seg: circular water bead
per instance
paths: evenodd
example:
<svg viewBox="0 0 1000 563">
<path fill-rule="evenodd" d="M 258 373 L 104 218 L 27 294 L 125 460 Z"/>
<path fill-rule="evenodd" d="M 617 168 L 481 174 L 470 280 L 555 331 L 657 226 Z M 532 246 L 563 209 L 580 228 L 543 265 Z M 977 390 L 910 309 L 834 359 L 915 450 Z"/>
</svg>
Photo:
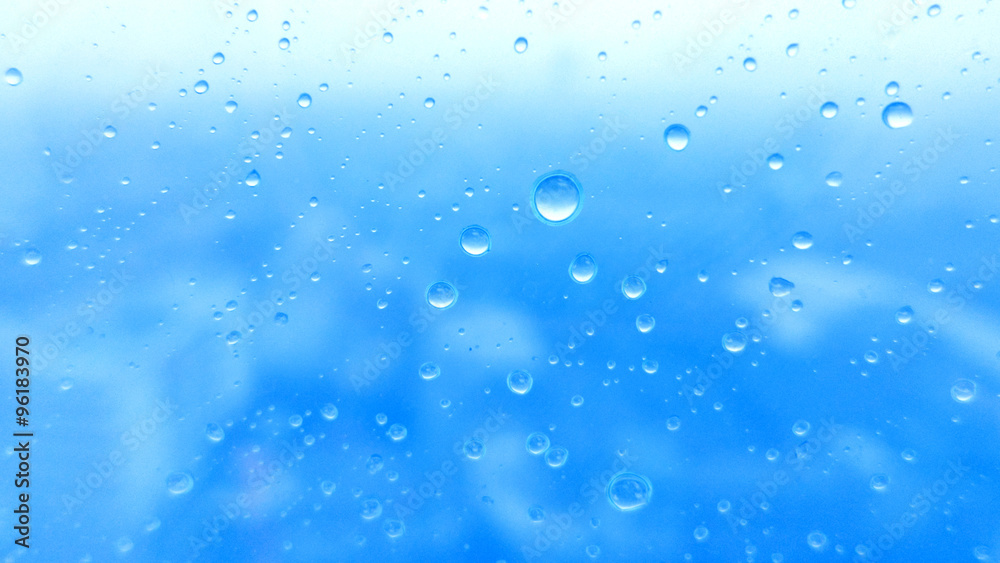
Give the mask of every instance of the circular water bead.
<svg viewBox="0 0 1000 563">
<path fill-rule="evenodd" d="M 448 309 L 454 305 L 458 297 L 458 293 L 454 286 L 447 282 L 443 281 L 433 283 L 429 286 L 426 292 L 426 299 L 429 305 L 437 309 Z"/>
<path fill-rule="evenodd" d="M 5 79 L 8 84 L 12 86 L 16 86 L 20 84 L 23 80 L 23 76 L 20 70 L 16 68 L 9 68 L 5 73 Z"/>
<path fill-rule="evenodd" d="M 734 353 L 738 353 L 744 350 L 748 342 L 746 335 L 740 332 L 735 332 L 731 333 L 727 333 L 723 335 L 722 340 L 723 347 L 730 352 Z"/>
<path fill-rule="evenodd" d="M 220 52 L 218 52 L 214 54 L 212 58 L 212 62 L 217 65 L 222 64 L 225 60 L 224 54 Z"/>
<path fill-rule="evenodd" d="M 40 263 L 42 256 L 39 250 L 35 248 L 30 248 L 25 251 L 23 260 L 25 264 L 30 265 L 36 265 Z"/>
<path fill-rule="evenodd" d="M 463 451 L 469 459 L 478 460 L 483 456 L 485 449 L 485 445 L 483 441 L 473 438 L 464 443 Z"/>
<path fill-rule="evenodd" d="M 672 124 L 664 132 L 664 140 L 669 147 L 675 151 L 683 151 L 687 146 L 690 139 L 690 132 L 684 125 L 678 124 Z"/>
<path fill-rule="evenodd" d="M 555 468 L 561 467 L 566 463 L 568 456 L 568 449 L 558 446 L 548 448 L 544 455 L 544 460 L 550 467 Z"/>
<path fill-rule="evenodd" d="M 183 494 L 189 491 L 193 488 L 194 482 L 192 476 L 185 472 L 175 472 L 168 475 L 166 480 L 167 488 L 169 492 L 176 495 Z"/>
<path fill-rule="evenodd" d="M 575 407 L 577 407 L 581 406 L 584 402 L 584 398 L 580 395 L 576 395 L 571 398 L 571 405 Z"/>
<path fill-rule="evenodd" d="M 515 40 L 514 47 L 515 51 L 519 54 L 525 52 L 528 46 L 528 41 L 524 37 L 520 37 Z"/>
<path fill-rule="evenodd" d="M 201 94 L 207 92 L 209 88 L 209 84 L 204 80 L 200 80 L 194 85 L 194 89 L 196 93 Z"/>
<path fill-rule="evenodd" d="M 645 292 L 647 288 L 644 280 L 640 276 L 632 275 L 624 279 L 622 283 L 622 292 L 626 298 L 632 300 L 639 299 Z"/>
<path fill-rule="evenodd" d="M 837 104 L 833 102 L 826 102 L 820 107 L 821 115 L 825 118 L 830 119 L 836 116 L 838 112 L 839 108 Z"/>
<path fill-rule="evenodd" d="M 609 502 L 617 509 L 623 511 L 635 510 L 649 503 L 653 490 L 650 481 L 645 477 L 635 473 L 625 472 L 615 476 L 609 481 L 606 491 Z"/>
<path fill-rule="evenodd" d="M 755 71 L 757 67 L 757 63 L 755 59 L 751 57 L 747 57 L 743 62 L 743 66 L 746 70 L 751 72 Z"/>
<path fill-rule="evenodd" d="M 897 310 L 895 314 L 895 319 L 898 324 L 904 325 L 908 323 L 912 320 L 914 313 L 913 309 L 908 306 L 904 306 Z"/>
<path fill-rule="evenodd" d="M 773 277 L 769 282 L 769 290 L 774 297 L 783 297 L 789 294 L 795 287 L 795 284 L 783 278 L 777 277 Z"/>
<path fill-rule="evenodd" d="M 784 159 L 782 155 L 778 153 L 774 153 L 768 157 L 767 162 L 769 167 L 773 170 L 778 170 L 783 167 Z"/>
<path fill-rule="evenodd" d="M 391 439 L 395 441 L 399 441 L 403 439 L 407 436 L 407 430 L 405 426 L 398 423 L 393 423 L 387 432 L 387 434 Z"/>
<path fill-rule="evenodd" d="M 215 423 L 209 423 L 206 428 L 206 435 L 210 440 L 215 441 L 220 441 L 224 438 L 225 434 L 224 429 Z"/>
<path fill-rule="evenodd" d="M 530 520 L 534 522 L 541 522 L 545 520 L 545 511 L 541 506 L 537 505 L 533 505 L 528 508 L 528 515 Z"/>
<path fill-rule="evenodd" d="M 880 491 L 885 490 L 889 483 L 889 478 L 887 475 L 879 473 L 872 476 L 870 480 L 870 486 L 873 490 Z"/>
<path fill-rule="evenodd" d="M 426 362 L 420 366 L 419 370 L 418 370 L 421 377 L 426 380 L 430 380 L 434 379 L 440 375 L 441 371 L 439 367 L 436 363 L 430 362 Z"/>
<path fill-rule="evenodd" d="M 883 111 L 882 116 L 883 122 L 889 127 L 895 129 L 902 128 L 910 125 L 913 120 L 913 116 L 911 108 L 906 103 L 900 102 L 894 102 L 887 105 Z"/>
<path fill-rule="evenodd" d="M 534 432 L 527 437 L 526 444 L 526 448 L 528 452 L 534 455 L 540 455 L 550 448 L 550 440 L 546 434 L 539 432 Z"/>
<path fill-rule="evenodd" d="M 487 253 L 491 247 L 491 237 L 486 229 L 478 225 L 472 225 L 463 229 L 460 238 L 460 244 L 464 252 L 471 256 L 481 256 Z"/>
<path fill-rule="evenodd" d="M 367 520 L 371 520 L 379 517 L 382 513 L 382 505 L 377 499 L 369 498 L 362 502 L 361 517 Z"/>
<path fill-rule="evenodd" d="M 310 95 L 305 92 L 298 97 L 297 102 L 300 107 L 305 108 L 309 107 L 312 103 L 312 99 Z"/>
<path fill-rule="evenodd" d="M 321 409 L 321 415 L 328 420 L 333 420 L 337 418 L 338 414 L 338 410 L 336 406 L 331 403 L 326 403 Z"/>
<path fill-rule="evenodd" d="M 577 255 L 571 263 L 569 267 L 569 273 L 571 278 L 577 283 L 582 284 L 586 284 L 592 281 L 596 275 L 598 267 L 596 261 L 592 255 L 585 252 Z"/>
<path fill-rule="evenodd" d="M 801 231 L 794 234 L 792 240 L 793 245 L 795 248 L 803 250 L 808 249 L 813 245 L 813 239 L 811 234 L 805 231 Z"/>
<path fill-rule="evenodd" d="M 643 333 L 647 333 L 651 331 L 655 326 L 655 318 L 648 314 L 642 314 L 637 317 L 635 322 L 638 330 Z"/>
<path fill-rule="evenodd" d="M 812 548 L 818 550 L 822 549 L 825 545 L 827 541 L 827 537 L 822 532 L 814 531 L 809 533 L 806 540 L 808 545 Z"/>
<path fill-rule="evenodd" d="M 430 97 L 427 97 L 424 102 L 424 106 L 429 109 L 434 107 L 435 103 L 434 99 Z"/>
<path fill-rule="evenodd" d="M 662 274 L 666 271 L 668 264 L 668 260 L 664 259 L 665 260 L 661 260 L 656 264 L 655 268 L 657 272 Z"/>
<path fill-rule="evenodd" d="M 951 396 L 956 402 L 963 403 L 967 403 L 973 400 L 976 394 L 977 385 L 973 381 L 966 379 L 957 379 L 954 383 L 951 389 Z"/>
<path fill-rule="evenodd" d="M 521 395 L 526 394 L 531 388 L 533 384 L 533 380 L 531 374 L 524 370 L 518 369 L 510 372 L 507 377 L 507 385 L 510 390 Z"/>
<path fill-rule="evenodd" d="M 927 286 L 929 291 L 933 293 L 940 293 L 944 288 L 944 281 L 938 278 L 930 281 Z"/>
<path fill-rule="evenodd" d="M 701 542 L 706 541 L 709 536 L 709 530 L 704 526 L 699 526 L 694 529 L 693 535 L 697 542 Z"/>
<path fill-rule="evenodd" d="M 583 191 L 581 184 L 575 176 L 568 172 L 562 171 L 555 171 L 543 175 L 535 181 L 530 196 L 531 207 L 536 217 L 545 224 L 552 225 L 562 225 L 570 222 L 578 215 L 582 207 Z"/>
<path fill-rule="evenodd" d="M 897 95 L 899 91 L 899 84 L 895 81 L 891 81 L 885 86 L 885 91 L 886 95 L 893 96 Z"/>
<path fill-rule="evenodd" d="M 830 173 L 825 177 L 825 181 L 829 187 L 838 187 L 842 184 L 843 178 L 842 173 L 835 171 Z"/>
<path fill-rule="evenodd" d="M 793 433 L 798 436 L 805 436 L 809 431 L 811 427 L 810 423 L 805 420 L 798 420 L 793 424 L 792 429 Z"/>
<path fill-rule="evenodd" d="M 681 419 L 677 416 L 672 416 L 667 419 L 666 424 L 667 428 L 671 431 L 675 431 L 679 429 L 681 425 Z"/>
<path fill-rule="evenodd" d="M 389 538 L 396 538 L 402 535 L 405 531 L 405 525 L 401 520 L 393 519 L 387 519 L 383 525 L 383 529 Z"/>
</svg>

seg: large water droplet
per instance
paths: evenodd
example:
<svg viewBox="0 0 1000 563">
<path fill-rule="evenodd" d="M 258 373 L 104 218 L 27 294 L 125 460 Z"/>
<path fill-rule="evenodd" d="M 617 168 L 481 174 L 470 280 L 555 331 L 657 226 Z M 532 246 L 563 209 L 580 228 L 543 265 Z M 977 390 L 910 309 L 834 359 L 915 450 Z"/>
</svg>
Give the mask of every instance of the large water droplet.
<svg viewBox="0 0 1000 563">
<path fill-rule="evenodd" d="M 557 468 L 563 466 L 566 462 L 568 458 L 568 451 L 565 447 L 555 446 L 550 448 L 545 452 L 544 457 L 545 462 L 552 468 Z"/>
<path fill-rule="evenodd" d="M 811 234 L 801 230 L 793 235 L 792 242 L 795 248 L 803 250 L 811 248 L 813 244 L 813 238 Z"/>
<path fill-rule="evenodd" d="M 248 186 L 253 187 L 258 185 L 260 180 L 260 176 L 258 172 L 254 169 L 246 176 L 245 180 L 245 184 Z"/>
<path fill-rule="evenodd" d="M 647 287 L 645 281 L 640 276 L 632 275 L 623 280 L 621 288 L 625 297 L 631 300 L 639 299 L 645 292 Z"/>
<path fill-rule="evenodd" d="M 912 109 L 906 103 L 900 102 L 893 102 L 886 106 L 882 115 L 883 122 L 890 128 L 896 129 L 908 126 L 912 123 L 913 119 Z"/>
<path fill-rule="evenodd" d="M 219 52 L 218 52 L 214 54 L 212 58 L 212 62 L 217 65 L 221 64 L 225 61 L 225 57 L 223 53 Z"/>
<path fill-rule="evenodd" d="M 664 139 L 668 146 L 675 151 L 681 151 L 685 149 L 689 142 L 690 138 L 690 132 L 684 125 L 678 124 L 673 124 L 666 129 L 664 133 Z"/>
<path fill-rule="evenodd" d="M 648 479 L 638 474 L 626 472 L 618 474 L 612 478 L 607 487 L 607 497 L 612 506 L 622 511 L 628 511 L 637 509 L 649 503 L 652 493 L 652 486 Z"/>
<path fill-rule="evenodd" d="M 208 81 L 203 80 L 199 80 L 194 86 L 195 93 L 202 94 L 208 91 L 209 87 Z"/>
<path fill-rule="evenodd" d="M 637 317 L 635 322 L 638 330 L 643 333 L 647 333 L 651 331 L 655 326 L 655 320 L 653 316 L 649 314 L 642 314 Z"/>
<path fill-rule="evenodd" d="M 182 494 L 190 491 L 193 487 L 194 482 L 192 477 L 188 473 L 182 472 L 175 472 L 168 475 L 167 480 L 166 480 L 168 491 L 174 494 Z"/>
<path fill-rule="evenodd" d="M 960 403 L 968 403 L 975 397 L 977 385 L 973 381 L 966 379 L 957 379 L 954 383 L 951 389 L 951 395 L 954 400 Z"/>
<path fill-rule="evenodd" d="M 580 284 L 585 284 L 591 282 L 597 274 L 597 265 L 595 260 L 591 254 L 587 253 L 581 253 L 576 256 L 569 266 L 569 274 L 574 281 Z"/>
<path fill-rule="evenodd" d="M 433 283 L 429 286 L 426 292 L 426 300 L 431 306 L 437 309 L 447 309 L 454 305 L 457 300 L 458 293 L 454 286 L 447 282 L 443 281 Z"/>
<path fill-rule="evenodd" d="M 302 93 L 298 98 L 297 102 L 300 107 L 305 108 L 309 107 L 312 103 L 312 99 L 310 95 L 306 93 Z"/>
<path fill-rule="evenodd" d="M 463 250 L 470 256 L 481 256 L 487 253 L 491 247 L 491 237 L 486 229 L 477 225 L 472 225 L 463 230 L 460 237 L 460 244 Z"/>
<path fill-rule="evenodd" d="M 34 248 L 30 248 L 25 251 L 24 258 L 24 263 L 28 265 L 36 265 L 40 263 L 42 256 L 38 249 Z"/>
<path fill-rule="evenodd" d="M 733 353 L 740 353 L 746 346 L 748 341 L 747 336 L 740 332 L 726 333 L 722 339 L 722 343 L 725 349 Z"/>
<path fill-rule="evenodd" d="M 258 14 L 256 10 L 250 10 L 247 14 L 247 19 L 248 21 L 253 22 L 257 20 L 258 18 Z"/>
<path fill-rule="evenodd" d="M 426 362 L 420 366 L 419 373 L 422 378 L 426 380 L 431 380 L 436 378 L 442 373 L 438 365 L 432 362 Z"/>
<path fill-rule="evenodd" d="M 753 58 L 749 57 L 744 60 L 743 65 L 746 70 L 751 72 L 755 71 L 757 67 L 757 61 Z"/>
<path fill-rule="evenodd" d="M 510 372 L 507 378 L 507 385 L 510 390 L 521 395 L 526 394 L 531 388 L 533 384 L 533 380 L 531 374 L 524 370 L 518 369 Z"/>
<path fill-rule="evenodd" d="M 224 429 L 216 423 L 208 423 L 206 430 L 206 435 L 210 440 L 215 441 L 220 441 L 224 438 L 225 434 Z"/>
<path fill-rule="evenodd" d="M 795 286 L 794 283 L 782 278 L 774 277 L 769 282 L 769 291 L 776 297 L 782 297 L 788 295 Z"/>
<path fill-rule="evenodd" d="M 829 119 L 835 117 L 837 114 L 839 109 L 837 104 L 833 102 L 827 102 L 821 106 L 820 110 L 823 117 Z"/>
<path fill-rule="evenodd" d="M 914 312 L 912 308 L 908 306 L 904 306 L 899 309 L 895 314 L 895 319 L 899 324 L 904 325 L 908 323 L 912 320 Z"/>
<path fill-rule="evenodd" d="M 517 53 L 521 53 L 525 52 L 528 46 L 527 40 L 523 37 L 518 37 L 514 44 L 514 48 Z"/>
<path fill-rule="evenodd" d="M 5 74 L 5 79 L 8 84 L 12 86 L 16 86 L 20 84 L 23 80 L 23 76 L 21 72 L 16 68 L 9 68 Z"/>
<path fill-rule="evenodd" d="M 560 171 L 555 171 L 541 176 L 535 181 L 530 197 L 531 207 L 536 216 L 544 223 L 551 225 L 560 225 L 565 224 L 573 220 L 579 212 L 582 206 L 583 190 L 577 178 L 568 172 Z"/>
<path fill-rule="evenodd" d="M 526 441 L 526 448 L 528 452 L 534 455 L 539 455 L 545 452 L 550 446 L 550 440 L 544 433 L 536 432 L 529 435 Z"/>
</svg>

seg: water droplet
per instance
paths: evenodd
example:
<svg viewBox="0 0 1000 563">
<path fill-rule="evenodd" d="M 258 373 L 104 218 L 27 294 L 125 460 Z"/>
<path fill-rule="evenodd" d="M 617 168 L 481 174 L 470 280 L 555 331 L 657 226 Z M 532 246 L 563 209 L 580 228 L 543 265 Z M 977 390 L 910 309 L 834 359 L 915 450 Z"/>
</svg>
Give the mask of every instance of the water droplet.
<svg viewBox="0 0 1000 563">
<path fill-rule="evenodd" d="M 223 53 L 219 52 L 218 52 L 214 54 L 212 58 L 212 62 L 217 65 L 221 64 L 225 61 L 225 57 Z"/>
<path fill-rule="evenodd" d="M 392 42 L 394 38 L 393 34 L 389 32 L 385 32 L 383 35 L 383 41 L 387 44 L 393 43 Z"/>
<path fill-rule="evenodd" d="M 627 299 L 634 300 L 639 299 L 645 292 L 647 288 L 645 281 L 639 276 L 633 275 L 624 279 L 621 286 L 623 294 Z"/>
<path fill-rule="evenodd" d="M 598 53 L 598 60 L 600 61 L 604 61 L 607 59 L 607 55 L 606 52 L 602 51 Z"/>
<path fill-rule="evenodd" d="M 883 111 L 882 118 L 884 123 L 891 128 L 896 129 L 908 126 L 913 122 L 913 115 L 910 106 L 902 102 L 894 102 L 886 106 Z"/>
<path fill-rule="evenodd" d="M 642 314 L 637 317 L 635 322 L 638 330 L 643 333 L 648 333 L 653 329 L 655 325 L 655 321 L 654 317 L 648 314 Z"/>
<path fill-rule="evenodd" d="M 206 435 L 210 440 L 215 441 L 220 441 L 224 438 L 225 434 L 224 429 L 216 423 L 208 423 L 206 430 Z"/>
<path fill-rule="evenodd" d="M 822 532 L 814 531 L 807 535 L 807 544 L 814 549 L 819 550 L 823 548 L 827 541 L 827 537 Z M 844 0 L 844 6 L 848 8 L 853 7 L 854 0 Z M 851 5 L 847 6 L 849 2 Z"/>
<path fill-rule="evenodd" d="M 898 324 L 904 325 L 908 323 L 912 320 L 914 312 L 912 308 L 908 306 L 904 306 L 899 309 L 895 314 L 895 319 Z"/>
<path fill-rule="evenodd" d="M 677 416 L 672 416 L 667 419 L 666 424 L 667 429 L 671 431 L 676 431 L 680 428 L 681 424 L 681 419 Z"/>
<path fill-rule="evenodd" d="M 391 425 L 386 434 L 394 441 L 399 441 L 405 438 L 408 432 L 405 426 L 396 422 L 395 424 Z"/>
<path fill-rule="evenodd" d="M 208 91 L 209 87 L 208 81 L 203 80 L 199 80 L 194 86 L 194 91 L 199 94 L 202 94 Z"/>
<path fill-rule="evenodd" d="M 531 207 L 536 217 L 544 223 L 550 225 L 560 225 L 568 223 L 574 219 L 580 211 L 582 206 L 583 192 L 582 187 L 576 177 L 565 171 L 555 171 L 541 176 L 535 181 L 530 196 Z"/>
<path fill-rule="evenodd" d="M 544 433 L 538 432 L 528 435 L 526 442 L 526 448 L 528 452 L 534 455 L 539 455 L 545 452 L 550 446 L 550 439 Z"/>
<path fill-rule="evenodd" d="M 666 129 L 664 133 L 664 139 L 668 146 L 675 151 L 681 151 L 685 149 L 689 142 L 690 138 L 690 132 L 684 125 L 678 124 L 673 124 Z"/>
<path fill-rule="evenodd" d="M 706 541 L 709 536 L 709 530 L 704 526 L 699 526 L 694 529 L 693 535 L 697 542 L 701 542 Z"/>
<path fill-rule="evenodd" d="M 463 450 L 466 456 L 470 459 L 476 460 L 481 458 L 484 454 L 485 448 L 483 441 L 473 438 L 464 443 Z"/>
<path fill-rule="evenodd" d="M 241 338 L 241 333 L 238 331 L 232 331 L 227 335 L 226 339 L 228 344 L 232 345 L 238 343 Z"/>
<path fill-rule="evenodd" d="M 974 381 L 966 379 L 957 379 L 951 389 L 951 396 L 956 402 L 963 403 L 968 403 L 975 397 L 977 387 Z"/>
<path fill-rule="evenodd" d="M 362 518 L 369 520 L 375 519 L 381 515 L 383 510 L 380 502 L 377 499 L 371 498 L 364 501 L 363 500 L 361 514 Z"/>
<path fill-rule="evenodd" d="M 529 519 L 534 522 L 540 522 L 544 521 L 545 517 L 545 513 L 544 509 L 540 506 L 536 505 L 529 506 L 528 513 Z"/>
<path fill-rule="evenodd" d="M 233 113 L 238 107 L 238 106 L 237 102 L 231 100 L 226 102 L 224 106 L 225 110 L 229 113 Z"/>
<path fill-rule="evenodd" d="M 428 304 L 437 309 L 447 309 L 454 305 L 458 297 L 458 293 L 454 286 L 447 282 L 443 281 L 432 283 L 428 288 L 425 296 Z"/>
<path fill-rule="evenodd" d="M 23 80 L 23 76 L 21 72 L 16 68 L 9 68 L 5 73 L 5 79 L 8 84 L 12 86 L 16 86 L 20 84 Z"/>
<path fill-rule="evenodd" d="M 723 334 L 722 343 L 725 349 L 733 353 L 738 353 L 745 349 L 748 342 L 747 337 L 741 332 Z"/>
<path fill-rule="evenodd" d="M 887 475 L 879 473 L 872 476 L 870 480 L 870 486 L 873 490 L 880 491 L 885 490 L 889 483 L 889 478 Z"/>
<path fill-rule="evenodd" d="M 288 421 L 290 426 L 294 428 L 300 427 L 303 422 L 303 417 L 298 414 L 294 414 L 289 417 Z"/>
<path fill-rule="evenodd" d="M 941 8 L 938 4 L 934 4 L 928 8 L 927 13 L 929 17 L 934 17 L 940 14 L 941 10 Z"/>
<path fill-rule="evenodd" d="M 943 280 L 938 278 L 930 281 L 927 286 L 928 291 L 932 293 L 938 293 L 942 292 L 945 286 Z"/>
<path fill-rule="evenodd" d="M 829 187 L 838 187 L 841 185 L 843 178 L 842 173 L 835 171 L 830 173 L 826 176 L 825 181 Z"/>
<path fill-rule="evenodd" d="M 768 166 L 773 170 L 778 170 L 783 167 L 784 159 L 782 155 L 778 153 L 776 153 L 769 156 L 767 160 Z"/>
<path fill-rule="evenodd" d="M 569 274 L 574 281 L 580 284 L 585 284 L 591 282 L 596 275 L 598 267 L 595 260 L 591 254 L 587 253 L 580 253 L 574 258 L 569 267 Z"/>
<path fill-rule="evenodd" d="M 523 37 L 519 37 L 514 44 L 514 48 L 517 53 L 521 53 L 525 52 L 528 46 L 527 40 Z"/>
<path fill-rule="evenodd" d="M 801 437 L 806 435 L 809 431 L 811 427 L 810 423 L 805 420 L 798 420 L 792 425 L 792 430 L 794 434 Z"/>
<path fill-rule="evenodd" d="M 338 410 L 336 406 L 331 403 L 326 403 L 321 409 L 321 415 L 328 420 L 335 420 L 338 415 Z"/>
<path fill-rule="evenodd" d="M 886 95 L 893 96 L 897 95 L 899 91 L 899 85 L 896 81 L 892 81 L 886 84 L 885 91 Z"/>
<path fill-rule="evenodd" d="M 792 240 L 793 245 L 795 248 L 803 250 L 811 248 L 813 244 L 813 239 L 811 234 L 804 231 L 794 233 Z"/>
<path fill-rule="evenodd" d="M 103 133 L 106 138 L 113 138 L 115 137 L 117 133 L 117 129 L 114 127 L 109 125 L 105 128 Z"/>
<path fill-rule="evenodd" d="M 799 48 L 799 44 L 795 43 L 791 43 L 793 44 L 788 45 L 786 49 L 786 55 L 789 57 L 794 57 L 797 55 Z"/>
<path fill-rule="evenodd" d="M 433 98 L 429 97 L 427 98 L 426 98 L 424 102 L 424 106 L 429 109 L 429 108 L 433 108 L 435 104 L 435 100 Z"/>
<path fill-rule="evenodd" d="M 305 108 L 309 107 L 312 103 L 312 99 L 310 95 L 305 92 L 298 97 L 297 102 L 300 107 Z"/>
<path fill-rule="evenodd" d="M 426 362 L 420 366 L 419 370 L 418 370 L 421 377 L 426 380 L 431 380 L 437 378 L 442 373 L 439 367 L 436 363 L 430 362 Z"/>
<path fill-rule="evenodd" d="M 769 290 L 774 297 L 782 297 L 788 295 L 795 287 L 794 283 L 782 278 L 774 277 L 769 281 Z"/>
<path fill-rule="evenodd" d="M 254 169 L 246 176 L 245 180 L 245 184 L 248 186 L 253 187 L 258 185 L 260 180 L 260 176 L 258 172 Z"/>
<path fill-rule="evenodd" d="M 280 325 L 284 325 L 288 323 L 288 315 L 281 312 L 275 314 L 274 320 L 275 324 Z"/>
<path fill-rule="evenodd" d="M 552 468 L 557 468 L 563 466 L 566 462 L 568 458 L 568 449 L 559 446 L 555 446 L 550 448 L 545 452 L 544 457 L 545 462 Z"/>
<path fill-rule="evenodd" d="M 820 107 L 821 115 L 825 118 L 830 119 L 836 116 L 838 112 L 839 108 L 837 104 L 833 102 L 826 102 Z"/>
<path fill-rule="evenodd" d="M 491 247 L 491 237 L 486 229 L 477 225 L 473 225 L 465 228 L 460 235 L 460 244 L 465 253 L 471 256 L 481 256 L 487 253 Z"/>
<path fill-rule="evenodd" d="M 652 495 L 652 486 L 649 480 L 643 476 L 634 473 L 626 472 L 615 475 L 607 485 L 607 497 L 612 506 L 622 511 L 628 511 L 637 509 L 649 503 Z"/>
<path fill-rule="evenodd" d="M 755 71 L 757 67 L 757 63 L 754 58 L 748 57 L 743 62 L 743 66 L 746 70 L 751 72 Z"/>
<path fill-rule="evenodd" d="M 510 372 L 507 377 L 507 385 L 509 389 L 515 393 L 522 395 L 527 393 L 532 388 L 533 382 L 531 374 L 524 370 L 518 369 Z"/>
<path fill-rule="evenodd" d="M 27 265 L 36 265 L 40 263 L 42 256 L 38 249 L 34 248 L 28 248 L 25 252 L 23 261 Z"/>
<path fill-rule="evenodd" d="M 570 402 L 572 406 L 577 407 L 581 406 L 584 402 L 584 398 L 580 395 L 576 395 L 572 397 Z"/>
<path fill-rule="evenodd" d="M 668 260 L 665 259 L 658 262 L 657 263 L 655 267 L 656 271 L 661 274 L 665 272 L 667 268 L 668 264 Z"/>
<path fill-rule="evenodd" d="M 187 472 L 176 472 L 169 474 L 166 480 L 167 486 L 169 492 L 176 495 L 183 494 L 191 490 L 194 484 L 193 478 Z"/>
<path fill-rule="evenodd" d="M 383 525 L 383 529 L 389 538 L 395 538 L 399 537 L 405 533 L 405 525 L 402 520 L 394 519 L 386 519 Z"/>
<path fill-rule="evenodd" d="M 257 20 L 258 18 L 258 14 L 256 10 L 250 10 L 247 14 L 247 19 L 248 21 L 253 22 Z"/>
</svg>

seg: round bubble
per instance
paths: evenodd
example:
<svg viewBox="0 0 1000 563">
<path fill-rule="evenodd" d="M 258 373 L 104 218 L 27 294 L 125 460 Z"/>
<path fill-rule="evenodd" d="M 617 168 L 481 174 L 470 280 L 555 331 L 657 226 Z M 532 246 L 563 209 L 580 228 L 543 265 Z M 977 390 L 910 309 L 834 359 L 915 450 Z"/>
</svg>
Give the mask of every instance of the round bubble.
<svg viewBox="0 0 1000 563">
<path fill-rule="evenodd" d="M 639 276 L 632 275 L 626 278 L 622 283 L 622 294 L 628 299 L 632 300 L 639 299 L 645 292 L 647 288 L 644 280 Z"/>
<path fill-rule="evenodd" d="M 554 446 L 547 450 L 544 455 L 545 462 L 552 468 L 557 468 L 562 466 L 566 463 L 568 456 L 568 450 L 562 447 Z"/>
<path fill-rule="evenodd" d="M 902 102 L 894 102 L 887 105 L 883 112 L 882 117 L 884 124 L 893 129 L 903 128 L 911 124 L 913 120 L 913 114 L 910 106 Z"/>
<path fill-rule="evenodd" d="M 598 267 L 594 258 L 590 253 L 581 253 L 576 256 L 569 266 L 569 273 L 571 277 L 576 283 L 583 284 L 591 282 L 596 275 Z"/>
<path fill-rule="evenodd" d="M 169 492 L 177 495 L 185 493 L 191 490 L 194 484 L 193 478 L 187 472 L 176 472 L 169 474 L 166 481 Z"/>
<path fill-rule="evenodd" d="M 541 221 L 549 225 L 562 225 L 570 222 L 578 215 L 582 206 L 583 193 L 582 186 L 575 176 L 567 172 L 561 171 L 554 171 L 541 176 L 535 181 L 530 196 L 531 207 L 536 217 Z"/>
<path fill-rule="evenodd" d="M 477 225 L 473 225 L 465 228 L 462 232 L 460 238 L 460 244 L 464 252 L 471 256 L 481 256 L 487 253 L 491 247 L 491 237 L 486 229 Z"/>
<path fill-rule="evenodd" d="M 683 151 L 687 146 L 690 139 L 690 132 L 684 125 L 678 124 L 672 124 L 664 131 L 664 139 L 668 146 L 675 151 Z"/>
<path fill-rule="evenodd" d="M 648 479 L 636 473 L 625 472 L 614 476 L 607 485 L 607 497 L 612 506 L 622 511 L 629 511 L 638 509 L 649 503 L 652 495 L 652 485 Z"/>
<path fill-rule="evenodd" d="M 539 455 L 545 452 L 550 446 L 550 441 L 547 435 L 540 432 L 536 432 L 529 435 L 526 441 L 526 448 L 528 452 L 534 455 Z"/>
<path fill-rule="evenodd" d="M 441 370 L 437 364 L 432 362 L 426 362 L 420 366 L 419 371 L 420 376 L 424 379 L 427 380 L 435 379 L 437 377 L 441 374 Z"/>
<path fill-rule="evenodd" d="M 518 369 L 510 372 L 507 377 L 507 385 L 509 389 L 515 393 L 523 395 L 530 391 L 533 384 L 533 380 L 531 374 L 524 370 Z"/>
<path fill-rule="evenodd" d="M 433 283 L 429 286 L 426 292 L 426 299 L 429 305 L 437 309 L 448 309 L 454 305 L 458 297 L 458 293 L 454 286 L 447 282 L 443 281 Z"/>
</svg>

